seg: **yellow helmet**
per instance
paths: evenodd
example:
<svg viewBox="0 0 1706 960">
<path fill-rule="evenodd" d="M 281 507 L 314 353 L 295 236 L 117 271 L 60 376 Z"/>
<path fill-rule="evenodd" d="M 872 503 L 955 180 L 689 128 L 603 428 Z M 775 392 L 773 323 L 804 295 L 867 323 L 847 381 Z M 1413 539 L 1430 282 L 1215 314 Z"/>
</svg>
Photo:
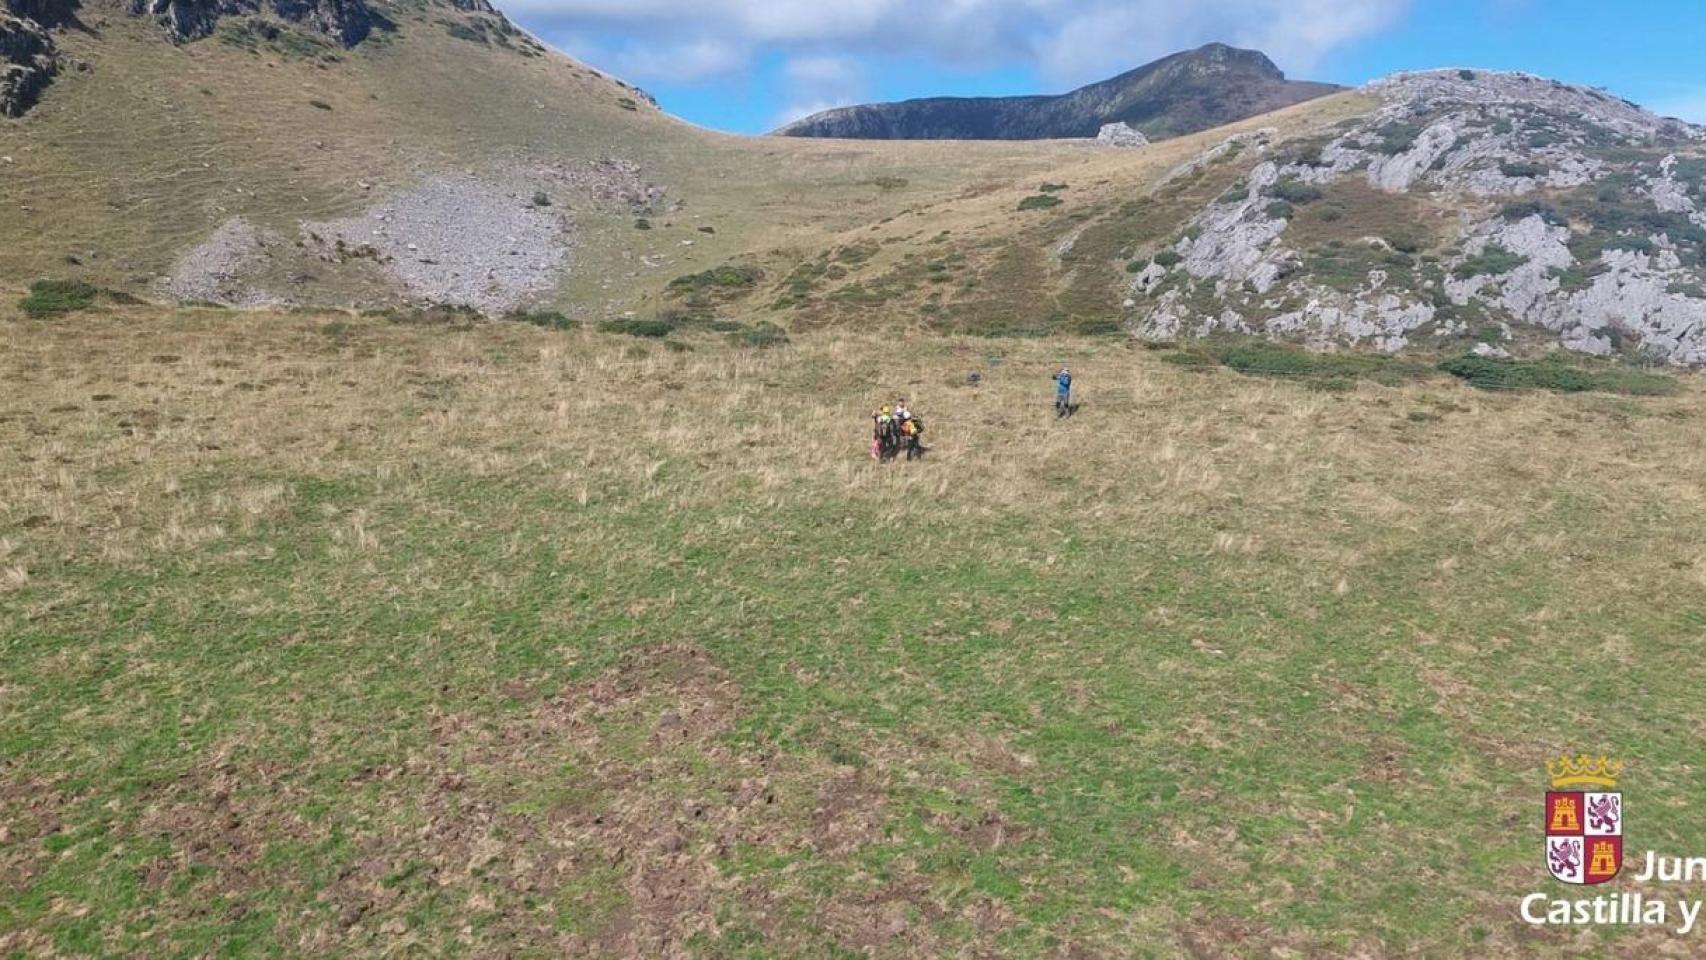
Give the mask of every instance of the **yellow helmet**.
<svg viewBox="0 0 1706 960">
<path fill-rule="evenodd" d="M 891 412 L 891 408 L 887 406 L 883 406 L 880 412 L 884 415 L 889 415 Z"/>
</svg>

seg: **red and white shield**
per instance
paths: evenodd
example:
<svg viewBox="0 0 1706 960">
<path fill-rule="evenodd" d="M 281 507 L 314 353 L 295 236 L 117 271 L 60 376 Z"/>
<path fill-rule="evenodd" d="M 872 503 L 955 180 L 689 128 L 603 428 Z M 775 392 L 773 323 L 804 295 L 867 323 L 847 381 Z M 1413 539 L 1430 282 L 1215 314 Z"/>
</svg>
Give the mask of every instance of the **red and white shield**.
<svg viewBox="0 0 1706 960">
<path fill-rule="evenodd" d="M 1566 883 L 1584 885 L 1604 883 L 1617 875 L 1623 863 L 1623 810 L 1621 794 L 1616 792 L 1551 791 L 1546 794 L 1546 863 L 1551 876 Z"/>
</svg>

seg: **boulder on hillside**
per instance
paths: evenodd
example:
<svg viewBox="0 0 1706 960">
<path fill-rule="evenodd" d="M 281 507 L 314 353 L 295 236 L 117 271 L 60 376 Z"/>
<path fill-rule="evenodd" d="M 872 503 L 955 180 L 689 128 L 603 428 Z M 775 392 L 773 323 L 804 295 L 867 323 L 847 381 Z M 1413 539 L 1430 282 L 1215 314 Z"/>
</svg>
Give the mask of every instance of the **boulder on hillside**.
<svg viewBox="0 0 1706 960">
<path fill-rule="evenodd" d="M 1123 121 L 1102 125 L 1095 139 L 1097 143 L 1104 146 L 1120 148 L 1135 148 L 1149 145 L 1150 141 L 1144 134 Z"/>
</svg>

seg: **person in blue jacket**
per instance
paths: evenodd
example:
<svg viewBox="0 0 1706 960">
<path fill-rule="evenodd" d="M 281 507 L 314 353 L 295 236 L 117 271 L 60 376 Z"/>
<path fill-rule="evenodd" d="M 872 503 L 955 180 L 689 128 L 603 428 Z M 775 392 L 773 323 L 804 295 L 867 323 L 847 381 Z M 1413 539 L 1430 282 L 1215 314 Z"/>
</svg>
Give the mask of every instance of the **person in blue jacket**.
<svg viewBox="0 0 1706 960">
<path fill-rule="evenodd" d="M 1055 407 L 1057 418 L 1071 415 L 1072 411 L 1070 400 L 1072 377 L 1068 368 L 1062 367 L 1054 377 L 1057 388 Z"/>
</svg>

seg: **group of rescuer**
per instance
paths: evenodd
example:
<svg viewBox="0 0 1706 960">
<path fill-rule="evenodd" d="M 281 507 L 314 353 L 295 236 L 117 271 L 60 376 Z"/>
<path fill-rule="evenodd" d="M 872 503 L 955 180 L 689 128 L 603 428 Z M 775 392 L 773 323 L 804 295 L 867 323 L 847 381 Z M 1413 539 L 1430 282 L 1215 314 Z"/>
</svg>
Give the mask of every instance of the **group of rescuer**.
<svg viewBox="0 0 1706 960">
<path fill-rule="evenodd" d="M 883 462 L 891 461 L 903 455 L 907 461 L 922 458 L 927 449 L 921 444 L 924 428 L 923 419 L 909 409 L 906 399 L 900 398 L 891 406 L 883 406 L 871 413 L 872 433 L 870 452 L 873 459 Z M 1077 410 L 1071 401 L 1072 374 L 1068 368 L 1063 367 L 1052 377 L 1056 390 L 1054 410 L 1057 418 L 1069 417 Z"/>
</svg>

